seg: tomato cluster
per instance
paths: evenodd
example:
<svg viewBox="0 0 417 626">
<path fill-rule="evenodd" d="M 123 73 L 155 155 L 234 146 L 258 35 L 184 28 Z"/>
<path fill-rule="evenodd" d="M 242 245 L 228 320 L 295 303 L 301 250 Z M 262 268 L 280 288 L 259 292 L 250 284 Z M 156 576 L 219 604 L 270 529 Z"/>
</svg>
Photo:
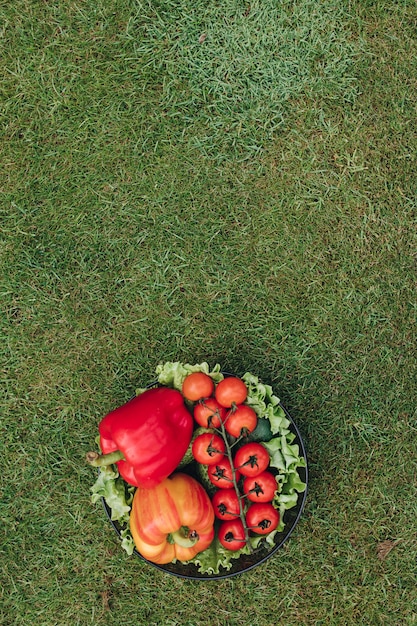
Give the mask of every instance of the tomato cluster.
<svg viewBox="0 0 417 626">
<path fill-rule="evenodd" d="M 201 372 L 196 372 L 187 376 L 184 381 L 182 387 L 183 396 L 188 400 L 196 403 L 194 407 L 194 418 L 199 425 L 205 428 L 220 429 L 222 422 L 227 433 L 233 437 L 241 437 L 253 431 L 257 424 L 257 415 L 251 407 L 244 403 L 247 397 L 247 387 L 242 379 L 235 377 L 226 377 L 215 386 L 211 376 Z"/>
<path fill-rule="evenodd" d="M 269 468 L 270 459 L 268 451 L 261 443 L 244 441 L 256 427 L 258 422 L 257 414 L 247 403 L 247 388 L 243 380 L 232 376 L 226 377 L 216 385 L 210 376 L 201 372 L 189 374 L 185 379 L 182 388 L 182 393 L 186 399 L 193 403 L 193 411 L 195 422 L 205 431 L 196 436 L 192 444 L 192 453 L 196 462 L 207 467 L 207 476 L 211 486 L 217 488 L 212 498 L 214 513 L 219 521 L 218 538 L 221 544 L 229 550 L 239 550 L 245 546 L 251 533 L 265 535 L 276 529 L 280 520 L 279 513 L 272 503 L 278 486 L 274 473 Z"/>
</svg>

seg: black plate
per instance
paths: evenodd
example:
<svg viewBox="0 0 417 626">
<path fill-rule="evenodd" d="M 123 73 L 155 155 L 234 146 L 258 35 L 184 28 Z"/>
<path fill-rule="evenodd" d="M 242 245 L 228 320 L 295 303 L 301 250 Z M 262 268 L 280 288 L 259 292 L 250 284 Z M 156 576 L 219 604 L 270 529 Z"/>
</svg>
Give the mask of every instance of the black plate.
<svg viewBox="0 0 417 626">
<path fill-rule="evenodd" d="M 296 506 L 286 511 L 284 515 L 285 529 L 275 535 L 275 546 L 262 548 L 249 555 L 243 555 L 236 559 L 231 559 L 232 567 L 218 574 L 209 575 L 200 573 L 197 566 L 193 564 L 170 563 L 165 565 L 155 564 L 142 557 L 136 549 L 133 554 L 150 565 L 169 574 L 182 578 L 198 580 L 215 580 L 231 577 L 250 570 L 264 562 L 275 554 L 287 540 L 294 530 L 302 514 L 307 496 L 308 478 L 308 469 L 306 451 L 301 435 L 291 416 L 282 404 L 280 404 L 290 422 L 290 430 L 296 435 L 292 443 L 299 446 L 300 455 L 305 459 L 306 467 L 297 468 L 301 479 L 306 485 L 305 491 L 299 494 Z M 111 520 L 111 510 L 102 498 L 103 505 L 107 515 L 113 527 L 120 538 L 121 534 L 121 528 L 117 521 Z"/>
</svg>

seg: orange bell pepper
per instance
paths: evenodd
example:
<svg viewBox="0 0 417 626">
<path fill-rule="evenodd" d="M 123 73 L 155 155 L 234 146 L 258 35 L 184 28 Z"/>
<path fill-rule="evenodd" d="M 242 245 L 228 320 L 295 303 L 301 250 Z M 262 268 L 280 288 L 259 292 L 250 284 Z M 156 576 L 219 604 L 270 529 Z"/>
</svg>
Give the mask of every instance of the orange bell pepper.
<svg viewBox="0 0 417 626">
<path fill-rule="evenodd" d="M 155 487 L 150 489 L 138 488 L 134 495 L 130 517 L 130 529 L 137 550 L 143 557 L 152 562 L 160 564 L 165 564 L 175 560 L 186 561 L 193 559 L 198 553 L 208 548 L 214 537 L 214 510 L 208 495 L 200 483 L 187 474 L 177 473 L 166 479 Z"/>
</svg>

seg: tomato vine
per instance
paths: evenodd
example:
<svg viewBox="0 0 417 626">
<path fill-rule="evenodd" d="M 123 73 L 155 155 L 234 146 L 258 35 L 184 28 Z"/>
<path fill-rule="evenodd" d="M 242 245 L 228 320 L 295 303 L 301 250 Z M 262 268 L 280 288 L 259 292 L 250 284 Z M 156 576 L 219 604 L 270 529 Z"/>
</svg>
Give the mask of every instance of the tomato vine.
<svg viewBox="0 0 417 626">
<path fill-rule="evenodd" d="M 224 441 L 226 450 L 226 454 L 231 465 L 233 481 L 233 486 L 239 501 L 239 516 L 244 528 L 244 536 L 246 544 L 248 547 L 251 554 L 253 552 L 253 548 L 249 540 L 249 531 L 246 522 L 246 518 L 243 503 L 243 499 L 241 496 L 237 479 L 236 481 L 237 472 L 233 460 L 232 448 L 238 440 L 230 444 L 227 434 L 224 421 L 220 420 L 220 427 L 215 429 L 222 437 Z"/>
</svg>

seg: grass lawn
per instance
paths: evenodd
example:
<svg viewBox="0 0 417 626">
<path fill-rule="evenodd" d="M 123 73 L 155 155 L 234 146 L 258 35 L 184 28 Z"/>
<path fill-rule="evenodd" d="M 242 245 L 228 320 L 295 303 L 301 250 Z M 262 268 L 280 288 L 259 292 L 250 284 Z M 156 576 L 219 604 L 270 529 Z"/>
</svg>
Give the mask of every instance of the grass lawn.
<svg viewBox="0 0 417 626">
<path fill-rule="evenodd" d="M 256 2 L 188 0 L 70 0 L 60 3 L 37 0 L 1 1 L 1 301 L 1 512 L 0 621 L 5 626 L 228 626 L 417 624 L 417 511 L 416 380 L 417 162 L 417 5 L 414 0 L 268 0 Z M 174 578 L 124 554 L 101 508 L 89 501 L 94 472 L 84 464 L 84 454 L 93 446 L 100 418 L 153 378 L 157 363 L 169 360 L 217 363 L 238 375 L 250 370 L 272 386 L 292 414 L 306 441 L 312 475 L 305 513 L 286 546 L 264 564 L 239 577 L 205 583 Z"/>
</svg>

